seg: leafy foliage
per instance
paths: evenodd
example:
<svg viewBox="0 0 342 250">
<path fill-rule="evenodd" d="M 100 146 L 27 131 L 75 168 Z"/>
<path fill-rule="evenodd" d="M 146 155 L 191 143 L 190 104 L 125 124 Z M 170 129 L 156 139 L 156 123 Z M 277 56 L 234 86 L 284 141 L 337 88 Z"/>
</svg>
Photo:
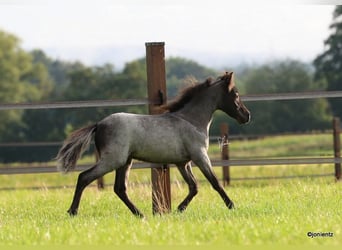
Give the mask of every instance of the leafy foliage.
<svg viewBox="0 0 342 250">
<path fill-rule="evenodd" d="M 317 56 L 313 63 L 316 69 L 316 79 L 323 79 L 327 81 L 328 85 L 327 90 L 342 90 L 342 6 L 338 5 L 335 9 L 333 15 L 333 21 L 330 26 L 331 32 L 330 36 L 324 41 L 325 51 L 321 54 Z M 337 117 L 342 117 L 342 102 L 341 98 L 337 99 L 330 99 L 329 101 L 331 105 L 332 111 Z"/>
<path fill-rule="evenodd" d="M 185 85 L 188 78 L 194 78 L 201 82 L 210 77 L 215 77 L 219 74 L 215 70 L 207 68 L 193 61 L 178 57 L 172 57 L 167 60 L 166 67 L 167 88 L 168 92 L 168 96 L 172 98 L 176 96 L 179 89 L 180 88 Z"/>
<path fill-rule="evenodd" d="M 328 129 L 331 121 L 331 114 L 328 103 L 325 99 L 316 99 L 314 100 L 269 101 L 261 102 L 250 102 L 246 103 L 247 108 L 251 111 L 252 117 L 251 123 L 246 126 L 240 126 L 234 120 L 230 124 L 230 133 L 266 134 L 290 132 L 295 132 Z M 256 67 L 250 68 L 246 68 L 241 79 L 244 91 L 247 94 L 286 93 L 325 90 L 325 81 L 315 81 L 308 65 L 302 63 L 298 61 L 288 60 L 286 61 L 274 62 Z M 216 117 L 216 121 L 222 122 L 227 121 L 226 115 L 217 112 Z M 213 123 L 212 134 L 219 134 L 219 123 Z"/>
<path fill-rule="evenodd" d="M 328 105 L 326 101 L 321 98 L 316 100 L 271 101 L 251 103 L 250 108 L 254 118 L 251 125 L 253 130 L 258 133 L 287 132 L 293 132 L 326 128 L 329 124 L 330 120 Z M 306 66 L 302 63 L 295 61 L 286 61 L 282 62 L 276 62 L 271 65 L 264 65 L 252 71 L 246 78 L 246 92 L 251 94 L 266 93 L 285 93 L 294 92 L 292 93 L 307 91 L 323 90 L 325 87 L 323 82 L 314 81 Z"/>
<path fill-rule="evenodd" d="M 52 88 L 51 82 L 49 80 L 49 76 L 43 64 L 39 63 L 34 64 L 31 55 L 20 48 L 20 40 L 13 35 L 0 31 L 0 102 L 3 103 L 29 102 L 38 101 L 49 95 Z M 0 141 L 4 141 L 9 139 L 15 135 L 21 138 L 23 136 L 19 131 L 24 125 L 22 122 L 23 111 L 11 110 L 0 112 Z"/>
</svg>

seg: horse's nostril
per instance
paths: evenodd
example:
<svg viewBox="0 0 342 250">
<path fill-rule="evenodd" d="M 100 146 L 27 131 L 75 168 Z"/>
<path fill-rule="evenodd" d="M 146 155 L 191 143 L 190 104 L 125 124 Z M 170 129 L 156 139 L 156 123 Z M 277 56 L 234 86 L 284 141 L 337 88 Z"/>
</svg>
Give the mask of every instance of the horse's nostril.
<svg viewBox="0 0 342 250">
<path fill-rule="evenodd" d="M 246 123 L 247 125 L 251 120 L 251 115 L 249 111 L 248 113 L 248 117 Z"/>
</svg>

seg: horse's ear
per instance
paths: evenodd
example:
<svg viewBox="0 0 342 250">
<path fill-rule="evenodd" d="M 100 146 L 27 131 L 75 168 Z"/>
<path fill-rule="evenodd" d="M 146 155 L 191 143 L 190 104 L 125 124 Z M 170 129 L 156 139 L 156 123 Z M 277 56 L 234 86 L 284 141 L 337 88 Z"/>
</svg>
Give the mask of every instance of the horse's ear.
<svg viewBox="0 0 342 250">
<path fill-rule="evenodd" d="M 228 82 L 228 92 L 232 92 L 231 91 L 235 86 L 234 76 L 233 72 L 229 72 L 231 73 L 225 73 L 229 76 L 228 79 L 229 79 Z"/>
<path fill-rule="evenodd" d="M 208 88 L 211 84 L 212 84 L 213 80 L 210 76 L 209 78 L 206 79 L 205 83 Z"/>
</svg>

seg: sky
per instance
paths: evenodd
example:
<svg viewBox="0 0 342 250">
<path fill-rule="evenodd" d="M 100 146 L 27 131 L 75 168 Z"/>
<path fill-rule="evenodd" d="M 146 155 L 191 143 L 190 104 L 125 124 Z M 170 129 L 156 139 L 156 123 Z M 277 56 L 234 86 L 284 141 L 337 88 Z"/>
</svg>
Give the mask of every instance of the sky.
<svg viewBox="0 0 342 250">
<path fill-rule="evenodd" d="M 270 1 L 240 1 L 214 0 L 207 1 L 191 0 L 95 0 L 0 0 L 0 29 L 18 36 L 22 41 L 21 45 L 25 50 L 41 49 L 52 58 L 71 61 L 78 60 L 89 65 L 100 65 L 106 63 L 112 63 L 118 68 L 122 68 L 125 63 L 144 56 L 145 52 L 145 42 L 165 42 L 165 51 L 166 57 L 175 56 L 189 58 L 207 66 L 219 68 L 247 63 L 259 63 L 290 58 L 310 62 L 320 53 L 324 50 L 324 41 L 330 33 L 329 26 L 332 20 L 333 5 L 323 3 L 333 4 L 339 1 L 277 1 L 277 5 Z"/>
</svg>

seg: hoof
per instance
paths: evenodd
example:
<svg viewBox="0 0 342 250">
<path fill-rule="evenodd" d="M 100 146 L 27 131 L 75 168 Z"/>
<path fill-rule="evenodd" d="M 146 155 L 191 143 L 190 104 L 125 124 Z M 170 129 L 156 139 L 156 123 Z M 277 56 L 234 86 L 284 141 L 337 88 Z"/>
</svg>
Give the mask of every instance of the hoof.
<svg viewBox="0 0 342 250">
<path fill-rule="evenodd" d="M 146 218 L 142 213 L 141 215 L 137 215 L 137 218 L 144 220 L 146 220 Z"/>
<path fill-rule="evenodd" d="M 72 215 L 72 217 L 77 215 L 78 211 L 76 210 L 69 209 L 67 212 L 71 217 Z"/>
<path fill-rule="evenodd" d="M 145 218 L 145 216 L 141 213 L 139 212 L 134 214 L 136 217 L 144 220 Z"/>
<path fill-rule="evenodd" d="M 178 206 L 177 210 L 179 213 L 183 213 L 186 209 L 186 206 Z"/>
<path fill-rule="evenodd" d="M 227 205 L 228 209 L 234 209 L 235 207 L 234 208 L 234 204 L 235 203 L 231 202 Z"/>
</svg>

